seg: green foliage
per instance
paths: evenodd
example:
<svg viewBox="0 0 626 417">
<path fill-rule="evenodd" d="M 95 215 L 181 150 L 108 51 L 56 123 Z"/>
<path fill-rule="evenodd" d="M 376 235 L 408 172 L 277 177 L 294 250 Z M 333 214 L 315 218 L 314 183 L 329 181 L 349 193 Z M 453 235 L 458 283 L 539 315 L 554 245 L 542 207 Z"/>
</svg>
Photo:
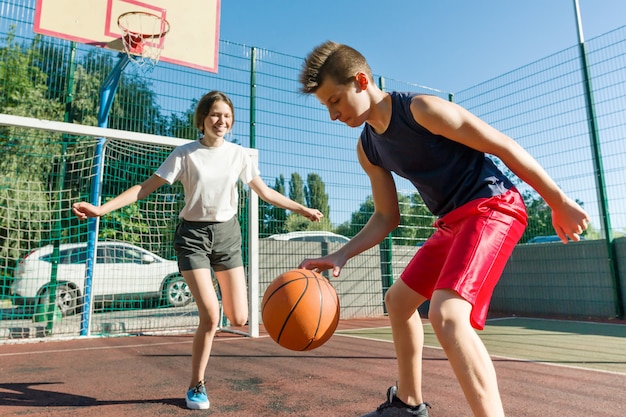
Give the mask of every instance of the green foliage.
<svg viewBox="0 0 626 417">
<path fill-rule="evenodd" d="M 305 186 L 299 174 L 295 172 L 291 174 L 291 180 L 289 186 L 289 198 L 301 204 L 320 210 L 325 215 L 320 222 L 312 222 L 299 214 L 295 213 L 289 213 L 285 210 L 262 201 L 260 203 L 260 219 L 259 236 L 267 236 L 273 234 L 309 230 L 331 230 L 330 209 L 328 203 L 328 196 L 325 192 L 325 185 L 320 176 L 316 174 L 309 174 L 307 177 L 307 185 Z M 276 180 L 273 188 L 281 194 L 285 195 L 285 177 L 281 174 Z"/>
<path fill-rule="evenodd" d="M 330 214 L 329 199 L 328 195 L 325 191 L 325 185 L 320 176 L 314 172 L 307 175 L 307 185 L 304 190 L 306 201 L 308 207 L 315 208 L 319 210 L 323 213 L 325 218 L 330 218 Z"/>
<path fill-rule="evenodd" d="M 418 193 L 414 193 L 408 196 L 398 193 L 398 202 L 401 215 L 400 225 L 391 232 L 394 244 L 412 246 L 427 239 L 434 232 L 433 225 L 435 218 L 426 207 Z M 352 213 L 351 220 L 339 226 L 334 232 L 350 237 L 352 237 L 357 234 L 367 223 L 374 212 L 374 202 L 372 196 L 368 196 L 366 200 L 362 203 L 358 211 Z"/>
<path fill-rule="evenodd" d="M 100 239 L 118 240 L 137 244 L 141 244 L 141 235 L 147 235 L 150 231 L 149 225 L 144 221 L 142 213 L 139 208 L 139 204 L 136 202 L 114 211 L 102 217 L 100 221 L 99 236 Z M 112 199 L 108 197 L 107 201 Z"/>
<path fill-rule="evenodd" d="M 0 205 L 0 215 L 4 220 L 0 225 L 0 258 L 8 260 L 2 265 L 1 276 L 12 276 L 11 271 L 24 248 L 36 247 L 50 239 L 51 223 L 51 215 L 57 208 L 50 195 L 54 179 L 53 173 L 59 163 L 51 156 L 60 153 L 60 134 L 45 134 L 21 128 L 3 127 L 0 131 Z M 0 82 L 2 93 L 0 97 L 0 112 L 13 115 L 56 120 L 62 115 L 62 104 L 47 97 L 47 75 L 35 64 L 41 61 L 40 51 L 37 46 L 38 38 L 34 39 L 29 48 L 17 43 L 12 29 L 2 43 L 0 50 Z"/>
<path fill-rule="evenodd" d="M 289 186 L 289 198 L 294 201 L 304 205 L 306 205 L 305 199 L 304 184 L 302 179 L 300 175 L 296 172 L 291 174 L 291 178 Z"/>
<path fill-rule="evenodd" d="M 0 95 L 0 112 L 7 114 L 40 118 L 57 119 L 62 115 L 62 105 L 58 102 L 49 100 L 47 96 L 47 74 L 34 64 L 41 59 L 37 49 L 38 38 L 28 47 L 18 44 L 15 40 L 12 30 L 3 41 L 4 46 L 0 48 L 0 84 L 2 91 Z"/>
<path fill-rule="evenodd" d="M 536 236 L 542 236 L 555 235 L 556 233 L 552 225 L 552 210 L 542 198 L 534 190 L 526 190 L 522 195 L 526 206 L 528 217 L 528 225 L 519 243 L 524 243 Z M 582 234 L 588 237 L 594 236 L 599 237 L 599 233 L 590 228 Z M 575 201 L 583 208 L 585 203 L 579 200 Z"/>
<path fill-rule="evenodd" d="M 552 235 L 556 233 L 553 229 L 552 224 L 551 209 L 542 198 L 538 196 L 536 192 L 528 190 L 522 193 L 527 210 L 529 221 L 524 233 L 519 243 L 524 243 L 536 236 Z"/>
<path fill-rule="evenodd" d="M 286 232 L 285 221 L 287 217 L 286 210 L 282 208 L 274 206 L 260 199 L 259 204 L 259 236 L 267 236 Z M 282 174 L 277 178 L 275 179 L 275 183 L 272 188 L 281 194 L 285 195 L 285 179 Z"/>
</svg>

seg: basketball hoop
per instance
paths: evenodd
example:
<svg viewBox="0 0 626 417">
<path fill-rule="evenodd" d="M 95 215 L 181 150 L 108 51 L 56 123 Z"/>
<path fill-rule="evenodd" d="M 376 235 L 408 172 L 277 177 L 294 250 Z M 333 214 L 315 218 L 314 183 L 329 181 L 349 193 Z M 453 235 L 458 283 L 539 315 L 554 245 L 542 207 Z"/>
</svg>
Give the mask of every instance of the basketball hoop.
<svg viewBox="0 0 626 417">
<path fill-rule="evenodd" d="M 128 55 L 129 59 L 144 70 L 152 70 L 159 60 L 162 51 L 164 46 L 165 36 L 170 29 L 170 25 L 164 17 L 141 11 L 133 11 L 121 14 L 118 18 L 118 26 L 122 33 L 122 41 L 125 53 Z"/>
</svg>

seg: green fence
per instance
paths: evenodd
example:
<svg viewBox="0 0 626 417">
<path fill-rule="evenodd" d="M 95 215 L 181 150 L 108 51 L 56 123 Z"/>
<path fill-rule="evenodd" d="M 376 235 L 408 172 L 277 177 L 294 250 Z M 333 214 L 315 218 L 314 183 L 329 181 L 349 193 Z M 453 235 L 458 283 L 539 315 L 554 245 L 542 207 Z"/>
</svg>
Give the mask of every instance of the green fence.
<svg viewBox="0 0 626 417">
<path fill-rule="evenodd" d="M 354 151 L 359 131 L 330 120 L 325 109 L 313 98 L 298 94 L 297 77 L 303 58 L 220 40 L 219 73 L 212 74 L 161 62 L 148 74 L 129 66 L 123 73 L 107 124 L 110 128 L 190 139 L 198 137 L 191 120 L 195 103 L 206 91 L 217 89 L 228 93 L 236 107 L 232 141 L 258 149 L 261 175 L 270 186 L 306 204 L 321 205 L 326 221 L 312 226 L 352 237 L 363 225 L 373 210 L 368 180 L 357 162 Z M 614 297 L 612 310 L 623 313 L 618 261 L 612 241 L 626 232 L 626 122 L 623 117 L 626 104 L 626 26 L 586 41 L 587 66 L 583 65 L 580 46 L 575 46 L 455 94 L 377 75 L 377 81 L 385 90 L 408 90 L 437 95 L 457 102 L 512 137 L 530 151 L 569 195 L 582 203 L 593 219 L 585 239 L 606 241 L 607 269 Z M 35 0 L 0 0 L 0 113 L 95 126 L 97 122 L 100 88 L 119 58 L 115 52 L 49 37 L 35 36 L 32 30 Z M 0 137 L 3 155 L 0 173 L 4 195 L 0 211 L 0 292 L 8 298 L 4 316 L 10 316 L 10 284 L 20 258 L 30 251 L 53 241 L 81 241 L 83 232 L 69 212 L 69 205 L 88 192 L 83 179 L 67 173 L 67 164 L 51 163 L 68 157 L 66 148 L 72 139 L 22 136 L 20 141 L 5 129 Z M 366 274 L 365 279 L 382 281 L 383 290 L 398 274 L 398 260 L 430 235 L 433 220 L 408 182 L 398 178 L 403 223 L 381 248 L 379 275 Z M 533 191 L 520 183 L 531 217 L 522 244 L 537 236 L 553 235 L 549 210 Z M 156 149 L 149 165 L 136 168 L 136 175 L 114 176 L 116 162 L 139 163 L 124 159 L 123 153 L 107 167 L 111 180 L 105 179 L 102 197 L 107 199 L 126 187 L 142 181 L 158 163 L 163 150 Z M 261 203 L 259 229 L 260 237 L 311 227 L 290 214 Z M 158 241 L 159 253 L 172 258 L 170 242 Z M 104 221 L 121 225 L 130 214 L 122 212 Z M 26 198 L 15 200 L 12 193 L 40 198 L 40 202 Z M 140 233 L 119 226 L 118 235 Z M 68 194 L 59 197 L 60 175 L 64 178 L 63 190 Z M 177 192 L 172 191 L 169 203 L 176 205 Z M 592 96 L 587 95 L 586 85 L 591 87 Z M 94 152 L 87 145 L 81 151 Z M 21 226 L 12 226 L 17 217 Z"/>
</svg>

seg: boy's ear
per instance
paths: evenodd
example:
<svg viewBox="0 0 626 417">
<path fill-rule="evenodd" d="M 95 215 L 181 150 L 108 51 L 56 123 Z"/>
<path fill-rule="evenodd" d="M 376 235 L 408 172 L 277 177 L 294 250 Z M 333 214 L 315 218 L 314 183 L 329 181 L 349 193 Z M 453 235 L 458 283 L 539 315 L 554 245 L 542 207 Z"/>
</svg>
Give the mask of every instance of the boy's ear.
<svg viewBox="0 0 626 417">
<path fill-rule="evenodd" d="M 358 84 L 361 90 L 366 90 L 369 83 L 369 79 L 367 75 L 363 72 L 358 72 L 355 77 Z"/>
</svg>

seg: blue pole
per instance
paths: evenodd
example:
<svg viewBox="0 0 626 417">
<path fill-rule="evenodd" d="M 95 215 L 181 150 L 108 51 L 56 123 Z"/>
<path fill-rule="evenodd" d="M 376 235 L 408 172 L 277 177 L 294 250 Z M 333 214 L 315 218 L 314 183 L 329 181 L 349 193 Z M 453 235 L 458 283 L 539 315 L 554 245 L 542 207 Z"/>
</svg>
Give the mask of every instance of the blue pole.
<svg viewBox="0 0 626 417">
<path fill-rule="evenodd" d="M 99 218 L 90 218 L 88 225 L 87 258 L 84 285 L 85 292 L 83 302 L 84 308 L 82 314 L 80 335 L 85 336 L 89 334 L 89 329 L 91 306 L 91 299 L 93 275 L 93 270 L 96 258 L 96 247 L 98 232 Z M 102 85 L 100 92 L 100 106 L 98 116 L 98 127 L 107 127 L 108 121 L 108 117 L 121 76 L 123 70 L 129 62 L 129 57 L 125 54 L 120 54 L 120 58 L 118 62 Z M 95 158 L 94 162 L 95 166 L 94 179 L 92 186 L 90 200 L 93 205 L 99 205 L 101 199 L 102 181 L 104 169 L 104 153 L 106 142 L 106 138 L 98 138 L 95 154 Z"/>
</svg>

